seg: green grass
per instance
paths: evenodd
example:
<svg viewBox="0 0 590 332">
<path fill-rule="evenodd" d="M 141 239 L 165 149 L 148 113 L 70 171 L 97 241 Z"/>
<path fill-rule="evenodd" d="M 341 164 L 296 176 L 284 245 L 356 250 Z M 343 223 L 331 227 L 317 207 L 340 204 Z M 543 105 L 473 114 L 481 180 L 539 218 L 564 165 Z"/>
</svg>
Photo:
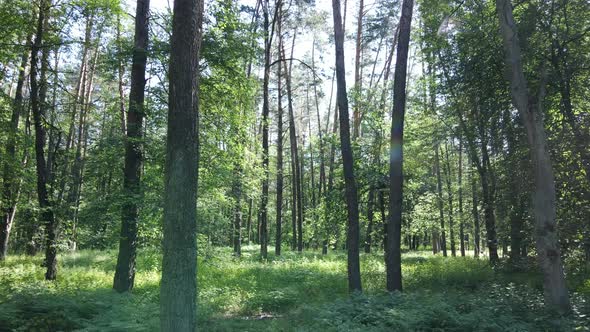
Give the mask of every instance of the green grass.
<svg viewBox="0 0 590 332">
<path fill-rule="evenodd" d="M 267 261 L 261 262 L 257 247 L 246 247 L 242 258 L 234 258 L 228 248 L 210 248 L 200 254 L 198 265 L 199 304 L 198 309 L 199 326 L 208 331 L 507 331 L 589 331 L 590 276 L 573 292 L 574 314 L 568 317 L 556 318 L 543 311 L 540 278 L 533 273 L 508 273 L 494 270 L 483 260 L 434 256 L 426 252 L 403 254 L 404 294 L 389 294 L 384 292 L 385 276 L 382 254 L 361 255 L 364 295 L 348 296 L 345 252 L 333 252 L 324 257 L 318 252 L 285 252 L 282 257 L 271 256 Z M 157 331 L 160 269 L 160 254 L 154 250 L 142 250 L 138 256 L 136 285 L 132 294 L 118 294 L 111 290 L 116 251 L 82 251 L 61 254 L 58 280 L 49 283 L 43 280 L 42 257 L 10 256 L 0 267 L 0 331 Z"/>
</svg>

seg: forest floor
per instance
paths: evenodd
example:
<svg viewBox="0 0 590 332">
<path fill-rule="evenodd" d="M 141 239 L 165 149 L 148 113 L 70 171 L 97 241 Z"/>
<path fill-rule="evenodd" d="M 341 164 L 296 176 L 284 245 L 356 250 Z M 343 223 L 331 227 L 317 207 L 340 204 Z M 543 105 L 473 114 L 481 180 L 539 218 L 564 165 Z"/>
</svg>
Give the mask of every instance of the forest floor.
<svg viewBox="0 0 590 332">
<path fill-rule="evenodd" d="M 209 248 L 199 253 L 198 272 L 199 301 L 198 308 L 199 325 L 202 331 L 542 331 L 590 331 L 590 277 L 588 270 L 568 272 L 574 310 L 569 317 L 554 317 L 543 311 L 540 275 L 530 272 L 514 272 L 504 265 L 492 269 L 485 260 L 434 256 L 427 252 L 405 253 L 403 259 L 404 294 L 388 294 L 384 292 L 385 276 L 382 253 L 361 255 L 364 295 L 348 296 L 345 252 L 332 252 L 326 256 L 312 250 L 300 254 L 287 251 L 280 257 L 271 256 L 266 262 L 260 262 L 256 246 L 247 246 L 241 259 L 234 258 L 229 248 Z M 111 289 L 117 251 L 79 251 L 60 255 L 59 278 L 54 282 L 43 281 L 42 257 L 10 256 L 0 267 L 0 331 L 158 331 L 160 253 L 154 250 L 141 250 L 138 257 L 136 283 L 132 294 L 118 294 Z"/>
</svg>

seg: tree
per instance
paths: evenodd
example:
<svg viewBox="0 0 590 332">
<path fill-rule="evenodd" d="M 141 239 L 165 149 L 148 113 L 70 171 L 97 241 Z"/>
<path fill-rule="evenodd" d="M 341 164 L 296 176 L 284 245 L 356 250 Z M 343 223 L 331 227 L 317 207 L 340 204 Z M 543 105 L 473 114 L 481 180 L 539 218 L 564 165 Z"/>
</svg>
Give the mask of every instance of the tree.
<svg viewBox="0 0 590 332">
<path fill-rule="evenodd" d="M 35 37 L 32 47 L 31 56 L 30 84 L 31 92 L 31 104 L 34 121 L 35 135 L 36 166 L 37 180 L 37 192 L 41 214 L 40 219 L 46 228 L 46 240 L 45 265 L 47 269 L 45 276 L 46 280 L 55 280 L 57 276 L 57 233 L 58 223 L 54 216 L 53 205 L 48 194 L 48 180 L 51 175 L 47 166 L 46 160 L 45 147 L 46 131 L 44 121 L 46 105 L 46 96 L 47 86 L 45 81 L 46 77 L 47 64 L 46 64 L 48 49 L 44 48 L 42 52 L 41 63 L 41 70 L 38 69 L 38 56 L 43 44 L 43 38 L 47 27 L 51 2 L 46 0 L 40 0 L 39 12 L 37 22 Z M 39 82 L 37 76 L 40 72 Z"/>
<path fill-rule="evenodd" d="M 30 51 L 27 49 L 22 56 L 18 76 L 15 97 L 13 101 L 8 138 L 5 149 L 5 159 L 3 167 L 3 174 L 2 203 L 0 211 L 2 215 L 0 222 L 0 261 L 4 260 L 7 254 L 9 238 L 16 210 L 16 206 L 19 190 L 20 192 L 20 183 L 17 172 L 16 143 L 19 122 L 23 109 L 23 93 L 25 82 L 25 72 L 29 58 Z M 26 42 L 28 46 L 31 42 L 31 35 L 28 35 Z"/>
<path fill-rule="evenodd" d="M 403 132 L 406 101 L 406 87 L 407 65 L 413 7 L 413 0 L 404 0 L 402 4 L 402 12 L 399 25 L 399 40 L 397 46 L 397 55 L 394 76 L 394 97 L 392 115 L 392 121 L 390 142 L 389 183 L 390 198 L 389 205 L 389 217 L 387 229 L 387 248 L 386 253 L 387 291 L 402 291 L 401 258 L 401 235 L 402 213 L 403 187 Z"/>
<path fill-rule="evenodd" d="M 125 194 L 122 210 L 122 220 L 119 244 L 119 250 L 113 288 L 119 292 L 130 291 L 134 285 L 138 222 L 138 205 L 141 195 L 140 184 L 141 180 L 143 120 L 144 116 L 145 70 L 147 61 L 149 0 L 138 0 L 136 9 L 135 22 L 135 36 L 131 77 L 131 87 L 129 99 L 129 106 L 127 114 L 126 129 L 127 138 L 125 142 L 125 161 L 123 190 Z"/>
<path fill-rule="evenodd" d="M 360 271 L 359 250 L 359 219 L 357 186 L 354 174 L 354 163 L 351 146 L 349 116 L 347 91 L 346 90 L 344 53 L 343 45 L 344 43 L 344 34 L 340 9 L 340 0 L 332 0 L 336 56 L 337 101 L 339 115 L 340 135 L 341 149 L 343 162 L 348 219 L 347 226 L 348 276 L 349 292 L 362 291 Z"/>
<path fill-rule="evenodd" d="M 198 84 L 199 72 L 198 67 L 202 33 L 202 21 L 204 1 L 198 0 L 174 0 L 172 31 L 170 50 L 169 77 L 170 82 L 164 187 L 164 215 L 162 277 L 160 295 L 160 330 L 165 331 L 196 331 L 196 303 L 197 291 L 196 274 L 197 270 L 196 223 L 196 210 L 199 156 L 198 122 L 199 106 Z"/>
<path fill-rule="evenodd" d="M 513 14 L 511 0 L 496 0 L 496 7 L 500 25 L 500 29 L 504 44 L 505 58 L 513 104 L 518 111 L 525 126 L 532 159 L 535 188 L 533 194 L 537 255 L 543 274 L 544 297 L 548 306 L 560 312 L 566 312 L 570 310 L 569 296 L 566 287 L 556 226 L 556 203 L 554 176 L 543 120 L 543 106 L 545 94 L 546 69 L 542 63 L 539 91 L 535 95 L 529 89 L 529 84 L 524 73 L 519 35 Z"/>
</svg>

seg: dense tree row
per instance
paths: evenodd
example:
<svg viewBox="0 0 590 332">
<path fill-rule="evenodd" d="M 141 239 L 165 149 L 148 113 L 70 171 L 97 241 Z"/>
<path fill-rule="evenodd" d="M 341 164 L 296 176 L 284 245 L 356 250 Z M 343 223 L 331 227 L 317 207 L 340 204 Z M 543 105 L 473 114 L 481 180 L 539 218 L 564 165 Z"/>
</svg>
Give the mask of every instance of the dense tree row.
<svg viewBox="0 0 590 332">
<path fill-rule="evenodd" d="M 347 250 L 349 290 L 362 291 L 359 254 L 384 251 L 388 291 L 402 290 L 401 251 L 426 249 L 441 255 L 486 257 L 495 265 L 505 258 L 514 270 L 536 265 L 543 273 L 546 304 L 567 312 L 569 303 L 562 265 L 590 262 L 590 124 L 588 96 L 590 92 L 590 7 L 585 0 L 568 0 L 511 2 L 424 0 L 332 1 L 331 7 L 304 0 L 258 0 L 253 7 L 228 0 L 176 0 L 169 10 L 150 10 L 150 0 L 138 0 L 134 16 L 127 15 L 128 5 L 117 0 L 38 1 L 0 1 L 0 47 L 1 199 L 0 260 L 10 252 L 45 253 L 48 281 L 58 277 L 58 252 L 80 248 L 119 248 L 114 288 L 121 292 L 133 290 L 136 252 L 146 246 L 162 246 L 164 254 L 162 288 L 163 330 L 187 330 L 194 327 L 197 241 L 200 255 L 210 246 L 232 246 L 237 257 L 243 244 L 259 244 L 261 260 L 284 250 Z M 173 320 L 181 310 L 186 320 Z"/>
</svg>

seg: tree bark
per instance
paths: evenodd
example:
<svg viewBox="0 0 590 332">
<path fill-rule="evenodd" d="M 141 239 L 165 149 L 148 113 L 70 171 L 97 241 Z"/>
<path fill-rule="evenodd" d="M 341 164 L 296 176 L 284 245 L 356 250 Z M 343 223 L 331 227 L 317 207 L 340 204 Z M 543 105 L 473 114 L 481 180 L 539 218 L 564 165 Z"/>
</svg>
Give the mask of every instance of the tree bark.
<svg viewBox="0 0 590 332">
<path fill-rule="evenodd" d="M 449 149 L 446 143 L 445 146 L 445 156 L 446 162 L 444 170 L 447 187 L 447 196 L 449 208 L 449 229 L 451 252 L 452 257 L 456 257 L 456 246 L 454 233 L 453 202 L 452 184 L 451 179 L 452 174 L 451 173 L 451 169 L 449 157 Z"/>
<path fill-rule="evenodd" d="M 37 194 L 41 211 L 40 220 L 46 227 L 46 241 L 45 264 L 47 268 L 45 276 L 45 280 L 55 280 L 57 276 L 57 249 L 56 245 L 58 224 L 54 216 L 53 207 L 48 194 L 48 180 L 50 177 L 47 167 L 45 156 L 45 150 L 46 130 L 43 123 L 46 109 L 44 87 L 46 83 L 37 81 L 38 69 L 38 54 L 43 45 L 43 39 L 51 5 L 51 1 L 41 0 L 39 13 L 37 22 L 36 33 L 31 52 L 31 70 L 30 74 L 31 102 L 35 131 L 36 168 L 37 178 Z M 41 81 L 45 77 L 44 68 L 42 63 L 41 76 Z M 43 52 L 49 52 L 46 48 Z"/>
<path fill-rule="evenodd" d="M 390 197 L 389 206 L 389 220 L 387 229 L 388 239 L 386 255 L 386 278 L 388 291 L 402 291 L 401 252 L 401 234 L 403 199 L 403 135 L 406 98 L 406 88 L 407 66 L 413 6 L 413 0 L 404 0 L 402 4 L 402 12 L 400 20 L 399 41 L 397 47 L 397 55 L 394 73 L 394 94 L 390 143 L 389 182 Z"/>
<path fill-rule="evenodd" d="M 364 0 L 359 0 L 359 8 L 357 24 L 356 45 L 355 54 L 354 89 L 355 93 L 354 94 L 355 98 L 353 116 L 353 139 L 359 138 L 360 133 L 361 109 L 360 100 L 361 102 L 361 85 L 362 80 L 360 72 L 361 63 L 362 43 L 362 24 L 363 20 Z"/>
<path fill-rule="evenodd" d="M 345 74 L 344 50 L 343 46 L 344 42 L 344 34 L 340 10 L 340 0 L 332 0 L 336 56 L 337 98 L 340 122 L 340 138 L 344 172 L 348 218 L 347 242 L 348 258 L 348 284 L 350 292 L 362 291 L 360 271 L 359 250 L 359 218 L 357 188 L 354 173 L 354 163 L 350 137 L 350 129 Z"/>
<path fill-rule="evenodd" d="M 139 209 L 139 202 L 141 198 L 142 137 L 143 120 L 144 116 L 145 74 L 147 57 L 149 22 L 149 0 L 138 0 L 136 9 L 135 22 L 135 31 L 132 68 L 131 75 L 131 85 L 129 105 L 127 116 L 126 127 L 127 138 L 125 142 L 125 162 L 123 187 L 124 199 L 122 207 L 122 220 L 119 243 L 119 250 L 113 288 L 119 292 L 131 291 L 134 285 Z"/>
<path fill-rule="evenodd" d="M 442 191 L 442 180 L 440 170 L 440 161 L 439 148 L 438 143 L 435 147 L 435 168 L 437 180 L 437 201 L 438 205 L 441 230 L 440 246 L 444 257 L 448 256 L 447 255 L 446 238 L 446 234 L 444 218 L 443 198 Z"/>
<path fill-rule="evenodd" d="M 496 0 L 496 7 L 500 23 L 500 29 L 504 44 L 504 47 L 513 103 L 521 116 L 526 129 L 532 157 L 535 188 L 533 195 L 537 255 L 543 274 L 544 297 L 548 307 L 558 312 L 564 313 L 570 310 L 569 297 L 565 281 L 556 224 L 556 199 L 554 177 L 543 120 L 543 105 L 545 94 L 545 69 L 543 68 L 539 91 L 535 97 L 529 91 L 527 79 L 525 78 L 517 26 L 513 16 L 511 0 Z"/>
<path fill-rule="evenodd" d="M 464 228 L 463 205 L 463 190 L 462 185 L 463 163 L 463 140 L 461 134 L 459 137 L 459 153 L 458 176 L 458 187 L 459 221 L 460 248 L 461 257 L 465 257 L 465 237 Z"/>
<path fill-rule="evenodd" d="M 283 118 L 282 95 L 282 81 L 281 77 L 282 65 L 282 61 L 279 61 L 277 71 L 277 91 L 278 95 L 277 120 L 277 165 L 276 204 L 276 224 L 275 247 L 275 256 L 281 256 L 282 229 L 282 218 L 283 196 L 283 187 L 284 183 L 283 172 Z M 283 40 L 282 35 L 282 1 L 278 10 L 278 26 L 279 52 L 281 52 Z"/>
<path fill-rule="evenodd" d="M 198 129 L 199 111 L 198 84 L 199 70 L 198 66 L 202 32 L 202 25 L 204 0 L 175 0 L 173 14 L 169 76 L 170 81 L 166 157 L 164 185 L 164 214 L 162 276 L 160 294 L 160 330 L 167 331 L 192 332 L 196 330 L 197 266 L 196 227 L 196 211 L 199 157 L 199 144 Z"/>
</svg>

